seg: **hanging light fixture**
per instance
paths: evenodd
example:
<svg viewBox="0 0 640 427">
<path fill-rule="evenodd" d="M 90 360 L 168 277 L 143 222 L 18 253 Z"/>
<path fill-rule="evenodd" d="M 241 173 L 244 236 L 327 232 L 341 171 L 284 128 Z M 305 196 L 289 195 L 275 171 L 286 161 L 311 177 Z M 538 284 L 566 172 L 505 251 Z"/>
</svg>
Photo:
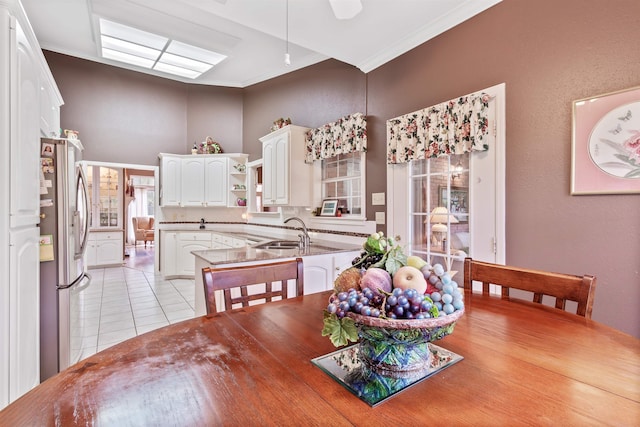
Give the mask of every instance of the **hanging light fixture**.
<svg viewBox="0 0 640 427">
<path fill-rule="evenodd" d="M 285 51 L 284 60 L 285 65 L 290 65 L 291 61 L 289 51 L 289 0 L 286 0 L 286 47 Z"/>
</svg>

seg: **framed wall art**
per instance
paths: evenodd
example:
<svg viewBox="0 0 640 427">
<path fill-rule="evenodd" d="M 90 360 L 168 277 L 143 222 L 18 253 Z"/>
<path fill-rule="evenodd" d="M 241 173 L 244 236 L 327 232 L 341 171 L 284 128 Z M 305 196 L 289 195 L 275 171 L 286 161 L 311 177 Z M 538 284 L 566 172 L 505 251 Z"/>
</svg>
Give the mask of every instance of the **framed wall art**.
<svg viewBox="0 0 640 427">
<path fill-rule="evenodd" d="M 640 86 L 629 89 L 579 100 L 573 102 L 572 157 L 571 195 L 640 193 Z"/>
<path fill-rule="evenodd" d="M 336 199 L 327 199 L 323 201 L 320 213 L 320 216 L 336 216 L 338 205 L 338 200 Z"/>
</svg>

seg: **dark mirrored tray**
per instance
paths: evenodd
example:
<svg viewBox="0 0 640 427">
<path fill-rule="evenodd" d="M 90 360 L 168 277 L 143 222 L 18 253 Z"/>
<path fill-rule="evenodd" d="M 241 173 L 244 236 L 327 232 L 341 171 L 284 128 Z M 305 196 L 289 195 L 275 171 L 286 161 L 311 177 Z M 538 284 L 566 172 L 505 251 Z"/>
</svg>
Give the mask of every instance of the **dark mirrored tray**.
<svg viewBox="0 0 640 427">
<path fill-rule="evenodd" d="M 358 358 L 358 344 L 349 346 L 323 356 L 312 359 L 312 363 L 328 374 L 348 390 L 372 407 L 384 402 L 385 400 L 452 365 L 460 361 L 463 357 L 429 342 L 432 355 L 430 367 L 417 375 L 400 378 L 382 375 L 372 371 L 364 366 Z"/>
</svg>

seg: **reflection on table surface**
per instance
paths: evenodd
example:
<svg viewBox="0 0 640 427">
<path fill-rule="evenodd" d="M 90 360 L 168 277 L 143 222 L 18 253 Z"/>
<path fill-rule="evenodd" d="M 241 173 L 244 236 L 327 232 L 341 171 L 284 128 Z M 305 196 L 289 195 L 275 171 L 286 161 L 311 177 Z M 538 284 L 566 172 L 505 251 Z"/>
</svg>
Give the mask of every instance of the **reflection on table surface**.
<svg viewBox="0 0 640 427">
<path fill-rule="evenodd" d="M 0 425 L 383 425 L 397 425 L 399 414 L 408 414 L 422 424 L 479 425 L 512 425 L 515 419 L 536 425 L 637 425 L 640 418 L 640 340 L 598 323 L 556 309 L 475 294 L 465 296 L 465 312 L 452 334 L 436 344 L 465 358 L 459 362 L 371 409 L 310 360 L 336 351 L 328 339 L 321 336 L 323 309 L 327 306 L 328 292 L 188 320 L 133 338 L 78 363 L 32 390 L 0 413 Z"/>
</svg>

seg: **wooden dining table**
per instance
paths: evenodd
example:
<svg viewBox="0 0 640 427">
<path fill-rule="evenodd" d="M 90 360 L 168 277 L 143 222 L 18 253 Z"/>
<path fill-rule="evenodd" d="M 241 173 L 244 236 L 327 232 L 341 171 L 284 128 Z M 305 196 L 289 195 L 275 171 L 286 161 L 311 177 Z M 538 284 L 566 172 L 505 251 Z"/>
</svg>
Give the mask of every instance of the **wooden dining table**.
<svg viewBox="0 0 640 427">
<path fill-rule="evenodd" d="M 465 294 L 465 312 L 452 334 L 437 342 L 439 346 L 463 356 L 462 360 L 371 408 L 310 360 L 336 350 L 327 337 L 322 337 L 323 313 L 329 294 L 325 292 L 191 319 L 135 337 L 89 357 L 39 385 L 0 412 L 0 426 L 317 426 L 528 425 L 587 426 L 591 425 L 640 426 L 640 340 L 599 323 L 552 308 L 477 294 Z"/>
</svg>

